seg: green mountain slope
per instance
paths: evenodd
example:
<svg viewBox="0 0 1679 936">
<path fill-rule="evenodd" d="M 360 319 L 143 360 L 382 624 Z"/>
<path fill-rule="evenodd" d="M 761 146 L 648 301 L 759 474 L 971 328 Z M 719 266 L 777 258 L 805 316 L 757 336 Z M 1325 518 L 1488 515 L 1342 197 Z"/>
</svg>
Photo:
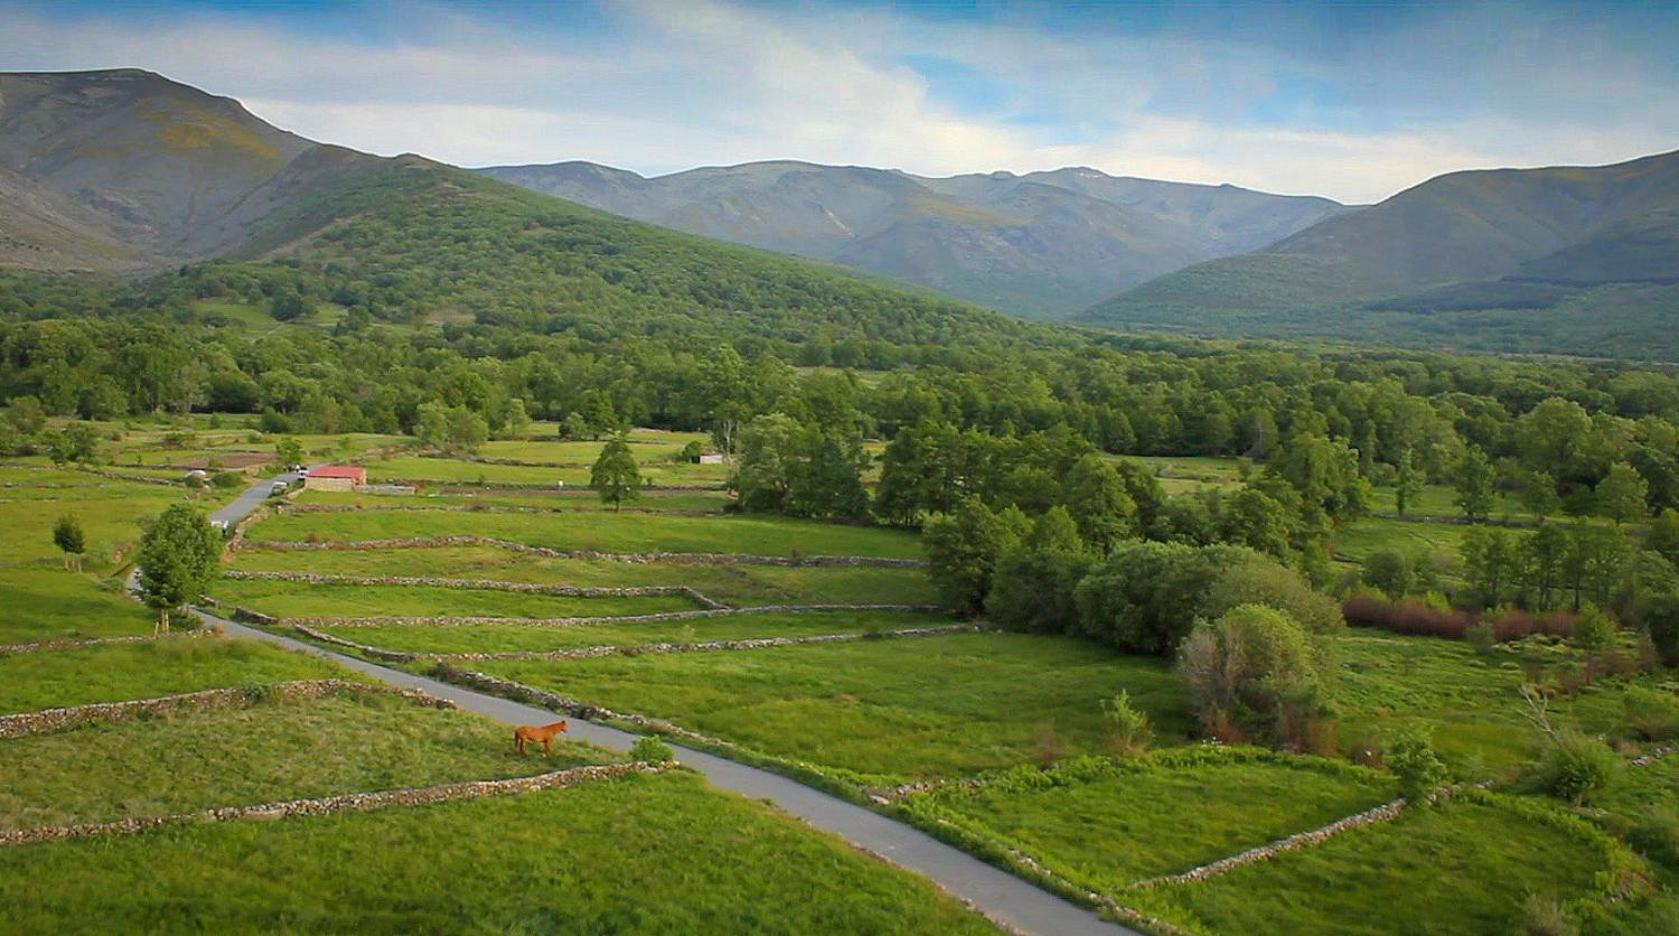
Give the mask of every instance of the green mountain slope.
<svg viewBox="0 0 1679 936">
<path fill-rule="evenodd" d="M 1664 283 L 1679 280 L 1679 152 L 1609 166 L 1463 172 L 1438 177 L 1364 210 L 1328 219 L 1257 252 L 1202 263 L 1146 283 L 1086 311 L 1079 319 L 1092 324 L 1170 326 L 1229 334 L 1315 319 L 1326 336 L 1359 337 L 1346 317 L 1362 308 L 1427 314 L 1471 310 L 1505 311 L 1556 307 L 1566 298 L 1575 309 L 1593 309 L 1592 292 L 1616 283 Z"/>
<path fill-rule="evenodd" d="M 912 282 L 979 303 L 1031 317 L 1062 317 L 1122 288 L 1194 262 L 1257 248 L 1346 209 L 1328 199 L 1278 196 L 1226 186 L 1207 186 L 1113 177 L 1090 169 L 1064 169 L 1021 176 L 1003 172 L 930 179 L 882 169 L 778 161 L 699 169 L 653 178 L 586 162 L 481 169 L 492 177 L 626 216 L 693 233 L 836 262 Z"/>
</svg>

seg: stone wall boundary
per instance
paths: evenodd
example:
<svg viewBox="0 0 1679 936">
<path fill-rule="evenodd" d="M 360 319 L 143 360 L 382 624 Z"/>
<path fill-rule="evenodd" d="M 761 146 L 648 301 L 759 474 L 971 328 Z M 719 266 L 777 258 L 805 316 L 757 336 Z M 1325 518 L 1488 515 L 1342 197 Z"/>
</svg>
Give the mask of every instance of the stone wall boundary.
<svg viewBox="0 0 1679 936">
<path fill-rule="evenodd" d="M 243 581 L 278 581 L 320 585 L 389 586 L 413 586 L 526 593 L 565 597 L 604 598 L 646 597 L 683 597 L 691 600 L 708 610 L 717 610 L 729 607 L 688 586 L 586 586 L 418 576 L 356 576 L 306 572 L 225 570 L 222 574 L 224 579 Z"/>
<path fill-rule="evenodd" d="M 847 555 L 778 556 L 731 553 L 695 553 L 673 552 L 629 553 L 591 550 L 564 550 L 469 534 L 455 534 L 443 536 L 363 540 L 340 540 L 316 542 L 284 540 L 250 540 L 237 535 L 228 547 L 234 550 L 257 549 L 271 551 L 363 551 L 484 546 L 550 558 L 618 562 L 632 564 L 738 565 L 747 564 L 793 567 L 847 567 L 926 568 L 925 560 Z"/>
<path fill-rule="evenodd" d="M 32 653 L 80 649 L 99 646 L 150 642 L 154 641 L 213 636 L 213 632 L 205 627 L 171 632 L 165 635 L 141 634 L 94 638 L 55 637 L 37 641 L 12 644 L 0 644 L 0 657 Z"/>
<path fill-rule="evenodd" d="M 753 650 L 810 644 L 839 643 L 875 639 L 892 639 L 939 636 L 980 631 L 976 625 L 955 624 L 877 632 L 720 640 L 686 643 L 661 642 L 635 645 L 604 645 L 541 651 L 431 653 L 389 650 L 360 643 L 316 630 L 306 625 L 294 624 L 293 629 L 306 637 L 352 649 L 371 657 L 397 662 L 410 662 L 423 659 L 444 661 L 541 660 L 576 660 L 618 655 L 631 656 L 655 654 Z"/>
<path fill-rule="evenodd" d="M 422 616 L 302 617 L 275 619 L 266 615 L 262 616 L 290 626 L 331 627 L 379 627 L 388 626 L 471 627 L 495 625 L 509 625 L 529 627 L 581 627 L 631 623 L 675 622 L 713 618 L 771 614 L 810 614 L 844 612 L 865 613 L 936 613 L 945 609 L 926 605 L 886 605 L 817 604 L 813 605 L 769 605 L 735 608 L 724 608 L 614 616 L 539 618 L 480 616 Z"/>
<path fill-rule="evenodd" d="M 152 698 L 47 709 L 33 712 L 0 715 L 0 739 L 16 738 L 65 730 L 89 723 L 117 723 L 141 717 L 253 705 L 268 695 L 288 701 L 313 699 L 335 694 L 358 695 L 394 695 L 427 707 L 442 709 L 456 709 L 454 702 L 432 696 L 422 691 L 335 679 L 293 681 L 253 687 L 220 688 Z"/>
<path fill-rule="evenodd" d="M 172 815 L 128 818 L 115 821 L 0 831 L 0 847 L 34 844 L 51 841 L 134 834 L 166 826 L 254 819 L 266 820 L 428 805 L 493 796 L 520 794 L 609 780 L 635 773 L 660 773 L 672 767 L 671 763 L 653 764 L 634 762 L 602 765 L 587 765 L 526 777 L 461 782 L 432 786 L 347 794 L 219 808 Z"/>
</svg>

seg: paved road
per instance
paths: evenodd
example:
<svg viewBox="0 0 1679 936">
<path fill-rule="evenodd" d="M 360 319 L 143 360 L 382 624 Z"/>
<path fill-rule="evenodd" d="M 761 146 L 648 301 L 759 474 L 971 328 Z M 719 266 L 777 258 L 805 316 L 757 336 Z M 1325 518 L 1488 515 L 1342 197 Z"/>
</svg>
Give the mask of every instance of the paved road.
<svg viewBox="0 0 1679 936">
<path fill-rule="evenodd" d="M 1060 936 L 1136 934 L 1068 901 L 941 842 L 908 825 L 775 774 L 700 751 L 674 745 L 679 761 L 703 774 L 715 786 L 753 798 L 766 800 L 816 827 L 835 834 L 906 869 L 921 874 L 998 921 L 1026 933 Z M 329 651 L 277 633 L 259 630 L 198 611 L 200 618 L 220 623 L 228 633 L 323 657 L 396 686 L 420 689 L 455 702 L 463 708 L 510 724 L 545 723 L 553 718 L 553 712 Z M 571 718 L 571 735 L 615 750 L 627 750 L 638 736 L 606 726 Z M 236 522 L 262 502 L 270 485 L 281 476 L 251 489 L 215 517 Z M 243 513 L 221 516 L 248 502 Z"/>
<path fill-rule="evenodd" d="M 223 523 L 230 527 L 257 509 L 270 495 L 273 484 L 281 482 L 293 484 L 300 479 L 301 475 L 295 472 L 285 472 L 256 484 L 240 494 L 234 501 L 212 513 L 210 517 L 212 522 Z"/>
</svg>

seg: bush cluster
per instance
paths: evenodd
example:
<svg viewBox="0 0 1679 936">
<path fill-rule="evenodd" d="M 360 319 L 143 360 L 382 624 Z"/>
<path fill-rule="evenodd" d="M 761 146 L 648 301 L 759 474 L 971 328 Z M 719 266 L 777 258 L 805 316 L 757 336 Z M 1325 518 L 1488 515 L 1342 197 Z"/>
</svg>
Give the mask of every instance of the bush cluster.
<svg viewBox="0 0 1679 936">
<path fill-rule="evenodd" d="M 1538 615 L 1519 609 L 1506 609 L 1480 614 L 1449 608 L 1436 607 L 1421 599 L 1410 598 L 1394 601 L 1371 593 L 1352 595 L 1343 602 L 1341 610 L 1345 620 L 1350 625 L 1377 629 L 1408 636 L 1429 636 L 1456 639 L 1470 639 L 1478 625 L 1490 627 L 1491 638 L 1497 642 L 1508 642 L 1536 635 L 1570 639 L 1574 634 L 1577 615 L 1564 611 L 1553 611 Z"/>
</svg>

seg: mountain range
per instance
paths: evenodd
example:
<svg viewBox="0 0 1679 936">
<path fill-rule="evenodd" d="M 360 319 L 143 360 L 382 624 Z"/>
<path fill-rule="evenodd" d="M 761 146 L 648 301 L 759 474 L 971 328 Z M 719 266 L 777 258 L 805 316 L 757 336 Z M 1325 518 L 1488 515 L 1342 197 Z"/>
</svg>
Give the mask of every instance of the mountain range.
<svg viewBox="0 0 1679 936">
<path fill-rule="evenodd" d="M 640 220 L 696 234 L 826 260 L 898 279 L 1026 317 L 1055 318 L 1070 315 L 1125 288 L 1194 263 L 1257 249 L 1349 209 L 1325 198 L 1274 195 L 1226 185 L 1212 186 L 1111 176 L 1087 167 L 1020 174 L 1002 172 L 933 179 L 885 169 L 774 161 L 697 169 L 652 178 L 584 161 L 481 169 L 494 178 Z"/>
<path fill-rule="evenodd" d="M 926 292 L 839 274 L 836 264 L 1028 317 L 1065 318 L 1083 325 L 1171 329 L 1193 333 L 1387 341 L 1480 349 L 1679 356 L 1668 337 L 1679 306 L 1679 151 L 1607 166 L 1454 172 L 1429 180 L 1374 205 L 1353 208 L 1325 199 L 1113 176 L 1087 168 L 929 178 L 892 170 L 780 161 L 694 170 L 650 178 L 584 161 L 463 171 L 417 156 L 381 157 L 307 139 L 263 122 L 238 103 L 141 70 L 117 71 L 0 74 L 0 268 L 111 273 L 132 277 L 209 259 L 319 258 L 372 269 L 332 239 L 347 220 L 382 211 L 387 224 L 427 223 L 444 214 L 496 232 L 517 217 L 531 230 L 566 229 L 542 242 L 554 282 L 604 261 L 575 253 L 586 243 L 635 244 L 654 253 L 651 267 L 717 307 L 843 281 L 870 297 L 862 305 L 927 303 Z M 406 252 L 404 275 L 420 275 L 422 250 L 447 250 L 450 267 L 478 281 L 469 251 L 433 230 L 373 230 L 383 264 Z M 700 236 L 675 240 L 612 214 Z M 714 238 L 807 258 L 799 261 L 724 246 Z M 467 211 L 478 202 L 493 206 L 492 218 Z M 538 296 L 532 302 L 563 305 L 571 299 Z M 774 282 L 760 291 L 749 279 L 762 275 Z M 670 269 L 677 256 L 693 268 Z"/>
<path fill-rule="evenodd" d="M 1673 302 L 1679 292 L 1659 288 L 1679 283 L 1679 151 L 1606 166 L 1456 172 L 1434 178 L 1367 208 L 1325 220 L 1262 249 L 1194 265 L 1143 284 L 1084 313 L 1083 321 L 1116 325 L 1205 323 L 1224 314 L 1254 322 L 1256 315 L 1333 309 L 1431 314 L 1480 310 L 1528 310 L 1552 308 L 1596 290 L 1640 288 L 1660 303 Z M 1679 314 L 1679 303 L 1653 310 Z"/>
</svg>

